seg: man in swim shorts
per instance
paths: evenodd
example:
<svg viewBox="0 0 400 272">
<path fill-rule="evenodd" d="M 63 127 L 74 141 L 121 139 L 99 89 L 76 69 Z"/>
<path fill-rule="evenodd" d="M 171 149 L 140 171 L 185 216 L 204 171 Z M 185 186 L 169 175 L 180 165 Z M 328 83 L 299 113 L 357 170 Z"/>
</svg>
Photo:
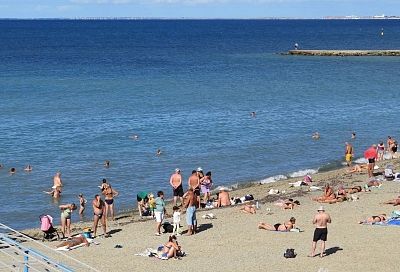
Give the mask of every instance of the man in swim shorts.
<svg viewBox="0 0 400 272">
<path fill-rule="evenodd" d="M 186 219 L 188 227 L 188 231 L 187 235 L 190 235 L 195 234 L 197 226 L 196 213 L 197 200 L 197 196 L 194 194 L 194 190 L 190 187 L 187 192 L 186 192 L 184 196 L 185 202 L 184 206 L 186 209 Z"/>
<path fill-rule="evenodd" d="M 321 251 L 320 256 L 321 258 L 325 256 L 325 244 L 327 240 L 327 236 L 328 232 L 327 225 L 329 223 L 331 223 L 331 218 L 329 214 L 325 213 L 325 210 L 323 206 L 320 206 L 317 211 L 318 213 L 314 216 L 313 223 L 316 227 L 314 233 L 312 245 L 312 249 L 311 253 L 308 257 L 313 257 L 315 256 L 315 252 L 316 246 L 318 241 L 321 240 Z"/>
<path fill-rule="evenodd" d="M 96 194 L 94 200 L 92 201 L 92 205 L 94 214 L 93 219 L 93 233 L 94 237 L 96 237 L 97 229 L 99 221 L 101 221 L 102 226 L 104 234 L 105 237 L 109 237 L 109 236 L 106 231 L 106 225 L 105 208 L 105 204 L 104 202 L 98 194 Z"/>
<path fill-rule="evenodd" d="M 170 180 L 170 185 L 172 186 L 173 190 L 173 206 L 176 206 L 177 200 L 179 196 L 181 203 L 180 205 L 182 205 L 183 201 L 183 193 L 184 195 L 182 184 L 182 179 L 181 172 L 179 168 L 176 168 L 174 174 L 171 175 Z"/>
<path fill-rule="evenodd" d="M 348 167 L 350 167 L 352 162 L 352 159 L 354 154 L 352 145 L 350 143 L 346 142 L 345 145 L 346 145 L 345 150 L 345 159 Z"/>
<path fill-rule="evenodd" d="M 373 173 L 375 165 L 375 161 L 377 160 L 378 153 L 377 155 L 376 145 L 374 144 L 364 152 L 364 156 L 368 161 L 368 176 L 369 178 L 373 177 Z"/>
</svg>

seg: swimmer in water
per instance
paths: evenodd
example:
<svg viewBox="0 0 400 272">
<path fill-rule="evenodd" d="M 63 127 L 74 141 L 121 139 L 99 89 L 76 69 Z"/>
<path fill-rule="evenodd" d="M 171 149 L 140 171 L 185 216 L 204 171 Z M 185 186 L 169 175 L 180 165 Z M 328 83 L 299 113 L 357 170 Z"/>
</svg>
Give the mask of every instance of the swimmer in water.
<svg viewBox="0 0 400 272">
<path fill-rule="evenodd" d="M 139 136 L 137 135 L 133 135 L 128 138 L 130 138 L 134 140 L 138 140 L 139 138 Z"/>
<path fill-rule="evenodd" d="M 354 131 L 351 136 L 351 139 L 355 139 L 356 137 L 356 133 Z"/>
<path fill-rule="evenodd" d="M 160 156 L 162 152 L 160 148 L 158 149 L 157 150 L 156 155 L 159 156 Z"/>
<path fill-rule="evenodd" d="M 108 160 L 106 160 L 103 165 L 104 165 L 105 168 L 109 168 L 110 166 L 110 161 Z"/>
<path fill-rule="evenodd" d="M 10 167 L 9 174 L 12 175 L 16 173 L 16 168 L 12 167 L 11 169 Z"/>
<path fill-rule="evenodd" d="M 24 170 L 24 171 L 28 172 L 32 171 L 32 167 L 30 164 L 26 166 Z"/>
<path fill-rule="evenodd" d="M 314 132 L 312 136 L 312 138 L 317 140 L 320 139 L 320 135 L 319 132 Z"/>
<path fill-rule="evenodd" d="M 256 117 L 256 112 L 254 111 L 252 112 L 251 113 L 251 117 Z"/>
</svg>

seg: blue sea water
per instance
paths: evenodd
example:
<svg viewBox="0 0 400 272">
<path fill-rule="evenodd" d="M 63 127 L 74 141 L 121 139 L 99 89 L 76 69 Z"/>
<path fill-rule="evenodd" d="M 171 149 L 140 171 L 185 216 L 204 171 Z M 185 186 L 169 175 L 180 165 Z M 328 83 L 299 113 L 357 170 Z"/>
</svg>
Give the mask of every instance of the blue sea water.
<svg viewBox="0 0 400 272">
<path fill-rule="evenodd" d="M 305 57 L 281 55 L 298 43 L 301 49 L 400 49 L 400 21 L 396 20 L 118 20 L 93 21 L 65 20 L 0 20 L 0 163 L 5 166 L 0 171 L 0 221 L 18 229 L 38 226 L 38 216 L 44 212 L 59 218 L 58 204 L 78 201 L 77 194 L 82 192 L 90 202 L 103 178 L 107 178 L 120 195 L 116 200 L 117 210 L 132 208 L 136 203 L 136 193 L 142 190 L 155 191 L 163 189 L 170 198 L 169 176 L 177 166 L 182 169 L 185 183 L 192 169 L 199 167 L 212 171 L 215 185 L 227 185 L 261 180 L 280 174 L 285 175 L 307 169 L 335 166 L 343 159 L 344 144 L 355 130 L 357 137 L 353 142 L 357 158 L 371 144 L 386 139 L 388 134 L 399 138 L 400 57 Z M 55 202 L 42 191 L 52 187 L 52 175 L 60 170 L 65 184 L 61 201 Z M 310 135 L 317 130 L 321 135 L 320 141 L 312 141 Z M 25 173 L 23 169 L 28 163 L 34 167 L 32 173 Z M 10 176 L 7 172 L 10 167 L 17 167 L 17 174 Z M 111 167 L 107 169 L 102 166 L 105 160 L 111 160 Z M 129 139 L 134 134 L 139 135 L 139 141 Z M 159 147 L 163 153 L 159 157 L 155 155 Z M 249 116 L 252 111 L 256 112 L 256 118 Z M 80 220 L 75 214 L 72 221 Z M 91 207 L 86 212 L 90 218 Z M 384 36 L 379 35 L 384 28 Z"/>
</svg>

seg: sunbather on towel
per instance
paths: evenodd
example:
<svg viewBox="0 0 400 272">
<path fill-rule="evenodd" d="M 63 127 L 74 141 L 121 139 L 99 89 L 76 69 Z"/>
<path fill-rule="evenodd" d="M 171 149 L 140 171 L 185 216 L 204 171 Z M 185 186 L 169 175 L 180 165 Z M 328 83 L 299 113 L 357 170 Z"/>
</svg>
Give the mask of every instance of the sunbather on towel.
<svg viewBox="0 0 400 272">
<path fill-rule="evenodd" d="M 381 222 L 385 222 L 387 219 L 386 214 L 380 214 L 379 215 L 368 217 L 366 220 L 360 221 L 359 220 L 359 224 L 371 224 Z"/>
<path fill-rule="evenodd" d="M 82 245 L 80 244 L 85 244 L 85 246 L 89 246 L 89 241 L 82 235 L 74 237 L 73 237 L 67 240 L 56 246 L 58 250 L 59 249 L 62 248 L 67 250 L 75 246 Z"/>
<path fill-rule="evenodd" d="M 271 231 L 279 231 L 284 232 L 289 231 L 295 227 L 295 223 L 296 219 L 293 217 L 291 217 L 290 220 L 282 224 L 278 223 L 273 225 L 266 223 L 261 222 L 258 224 L 258 228 L 261 229 L 263 229 Z"/>
<path fill-rule="evenodd" d="M 254 214 L 256 214 L 256 208 L 254 204 L 247 203 L 240 208 L 239 210 L 245 213 Z"/>
<path fill-rule="evenodd" d="M 351 188 L 347 188 L 345 189 L 347 193 L 352 194 L 357 193 L 362 191 L 362 187 L 360 186 L 355 186 Z"/>
<path fill-rule="evenodd" d="M 291 209 L 291 210 L 296 206 L 300 205 L 300 202 L 298 200 L 294 200 L 290 198 L 291 199 L 281 200 L 283 199 L 278 200 L 273 204 L 280 207 L 285 210 L 286 209 Z"/>
<path fill-rule="evenodd" d="M 397 197 L 397 198 L 390 200 L 387 201 L 382 203 L 383 204 L 392 204 L 394 206 L 400 205 L 400 196 Z"/>
</svg>

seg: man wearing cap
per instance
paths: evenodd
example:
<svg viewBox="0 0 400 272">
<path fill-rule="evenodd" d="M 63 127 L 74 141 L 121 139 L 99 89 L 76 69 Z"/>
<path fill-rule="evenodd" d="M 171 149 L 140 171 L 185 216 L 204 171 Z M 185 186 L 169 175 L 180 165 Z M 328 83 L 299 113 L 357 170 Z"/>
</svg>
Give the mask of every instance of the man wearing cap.
<svg viewBox="0 0 400 272">
<path fill-rule="evenodd" d="M 181 203 L 180 205 L 182 205 L 183 201 L 183 193 L 184 195 L 182 184 L 182 179 L 181 172 L 179 168 L 176 168 L 174 173 L 171 175 L 170 180 L 170 185 L 172 186 L 173 190 L 173 197 L 174 195 L 173 202 L 173 206 L 176 206 L 177 200 L 179 196 Z"/>
<path fill-rule="evenodd" d="M 315 255 L 315 251 L 316 247 L 318 241 L 321 240 L 321 251 L 320 256 L 321 258 L 325 256 L 325 243 L 327 240 L 327 235 L 328 233 L 327 224 L 332 222 L 329 214 L 325 213 L 325 210 L 323 206 L 320 206 L 317 211 L 319 212 L 314 216 L 313 223 L 316 227 L 314 234 L 312 245 L 312 251 L 310 255 L 307 256 L 312 257 L 316 256 Z"/>
</svg>

